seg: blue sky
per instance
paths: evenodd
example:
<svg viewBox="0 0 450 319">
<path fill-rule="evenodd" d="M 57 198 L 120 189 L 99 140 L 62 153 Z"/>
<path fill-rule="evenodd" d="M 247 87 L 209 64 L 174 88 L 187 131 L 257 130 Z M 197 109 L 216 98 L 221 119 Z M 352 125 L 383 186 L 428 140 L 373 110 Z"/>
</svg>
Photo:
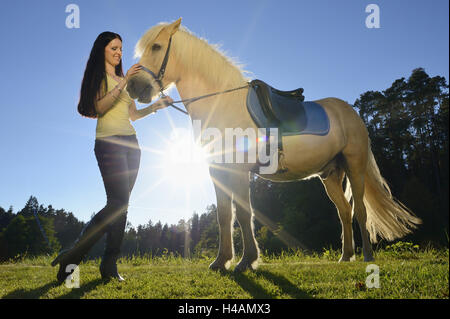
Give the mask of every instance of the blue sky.
<svg viewBox="0 0 450 319">
<path fill-rule="evenodd" d="M 74 213 L 77 218 L 86 221 L 105 204 L 106 196 L 93 151 L 96 121 L 80 117 L 76 110 L 82 76 L 93 42 L 99 33 L 109 30 L 119 33 L 123 39 L 123 58 L 124 72 L 137 61 L 133 59 L 134 44 L 147 29 L 162 21 L 172 21 L 182 16 L 184 26 L 211 43 L 220 44 L 227 54 L 243 64 L 252 77 L 261 79 L 280 89 L 304 88 L 307 101 L 332 96 L 352 102 L 367 90 L 385 90 L 399 77 L 408 77 L 414 68 L 423 67 L 430 76 L 442 75 L 448 80 L 449 34 L 448 0 L 420 1 L 403 0 L 293 1 L 230 0 L 226 1 L 132 1 L 18 1 L 4 2 L 0 11 L 1 59 L 0 89 L 2 93 L 0 113 L 0 206 L 6 209 L 12 204 L 15 212 L 23 207 L 30 195 L 36 196 L 41 204 L 65 209 Z M 212 183 L 207 177 L 198 177 L 193 185 L 176 185 L 169 180 L 156 184 L 165 173 L 158 167 L 163 157 L 151 151 L 143 151 L 139 176 L 130 201 L 129 220 L 134 226 L 152 221 L 175 223 L 182 218 L 189 219 L 194 210 L 202 214 L 208 204 L 216 203 Z M 142 148 L 160 150 L 165 148 L 163 136 L 167 138 L 172 134 L 171 120 L 176 127 L 190 129 L 190 123 L 186 116 L 172 109 L 167 109 L 133 123 Z M 380 9 L 380 29 L 369 29 L 365 27 L 366 5 L 376 3 Z M 72 2 L 80 7 L 80 29 L 68 29 L 65 24 L 67 14 L 64 9 Z M 178 98 L 177 91 L 172 91 L 172 97 Z"/>
</svg>

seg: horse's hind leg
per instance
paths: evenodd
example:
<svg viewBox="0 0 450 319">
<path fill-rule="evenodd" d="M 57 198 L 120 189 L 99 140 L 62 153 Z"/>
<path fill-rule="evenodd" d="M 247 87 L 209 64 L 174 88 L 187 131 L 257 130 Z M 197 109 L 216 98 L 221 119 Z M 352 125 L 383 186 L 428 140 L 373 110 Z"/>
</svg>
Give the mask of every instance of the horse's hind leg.
<svg viewBox="0 0 450 319">
<path fill-rule="evenodd" d="M 359 225 L 362 239 L 363 249 L 364 261 L 374 261 L 372 247 L 369 240 L 369 236 L 366 223 L 367 221 L 367 214 L 365 205 L 363 201 L 364 193 L 364 174 L 351 174 L 351 172 L 348 176 L 352 189 L 353 198 L 354 202 L 354 213 Z"/>
<path fill-rule="evenodd" d="M 352 224 L 352 210 L 349 203 L 345 197 L 342 185 L 344 175 L 344 171 L 340 168 L 336 168 L 326 179 L 322 179 L 326 191 L 330 199 L 336 206 L 342 227 L 342 255 L 339 262 L 351 260 L 354 254 Z"/>
<path fill-rule="evenodd" d="M 359 225 L 362 239 L 364 260 L 365 262 L 374 260 L 372 248 L 369 239 L 369 235 L 366 224 L 367 220 L 367 211 L 363 200 L 365 191 L 364 178 L 366 169 L 367 161 L 366 157 L 354 156 L 356 157 L 346 156 L 347 168 L 347 175 L 351 185 L 351 187 L 354 205 L 354 213 Z"/>
</svg>

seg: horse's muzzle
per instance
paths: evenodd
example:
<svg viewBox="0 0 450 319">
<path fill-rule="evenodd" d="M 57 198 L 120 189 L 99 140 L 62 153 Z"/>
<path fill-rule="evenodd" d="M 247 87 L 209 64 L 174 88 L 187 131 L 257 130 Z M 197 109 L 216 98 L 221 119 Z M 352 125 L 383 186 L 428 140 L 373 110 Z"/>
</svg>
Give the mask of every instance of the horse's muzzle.
<svg viewBox="0 0 450 319">
<path fill-rule="evenodd" d="M 132 99 L 138 99 L 139 102 L 144 103 L 150 103 L 152 99 L 154 89 L 152 85 L 146 81 L 141 78 L 137 77 L 133 77 L 128 81 L 127 86 L 127 91 L 129 95 Z"/>
</svg>

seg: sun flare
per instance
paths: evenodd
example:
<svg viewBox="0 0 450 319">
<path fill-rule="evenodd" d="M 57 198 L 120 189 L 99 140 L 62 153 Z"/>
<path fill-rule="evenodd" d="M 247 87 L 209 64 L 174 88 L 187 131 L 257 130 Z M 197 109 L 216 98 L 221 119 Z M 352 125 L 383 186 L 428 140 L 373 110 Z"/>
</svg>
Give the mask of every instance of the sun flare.
<svg viewBox="0 0 450 319">
<path fill-rule="evenodd" d="M 171 133 L 170 137 L 166 142 L 166 149 L 164 153 L 168 155 L 162 158 L 160 163 L 162 169 L 161 174 L 174 190 L 181 189 L 190 189 L 194 190 L 203 185 L 204 181 L 210 179 L 208 167 L 206 160 L 205 152 L 202 147 L 195 143 L 189 130 L 184 128 L 174 128 Z"/>
</svg>

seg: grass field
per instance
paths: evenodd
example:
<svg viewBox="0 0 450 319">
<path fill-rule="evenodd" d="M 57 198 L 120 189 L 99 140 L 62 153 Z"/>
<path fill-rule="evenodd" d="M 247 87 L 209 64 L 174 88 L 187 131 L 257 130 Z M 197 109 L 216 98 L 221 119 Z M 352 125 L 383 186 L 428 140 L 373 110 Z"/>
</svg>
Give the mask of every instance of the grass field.
<svg viewBox="0 0 450 319">
<path fill-rule="evenodd" d="M 83 262 L 79 268 L 80 288 L 67 288 L 65 284 L 58 285 L 55 280 L 57 269 L 50 266 L 51 257 L 23 258 L 14 262 L 0 264 L 0 298 L 93 298 L 120 299 L 124 298 L 189 299 L 213 299 L 269 298 L 286 299 L 294 298 L 359 299 L 363 298 L 392 299 L 415 298 L 449 299 L 449 249 L 441 250 L 428 249 L 420 251 L 411 247 L 376 252 L 374 264 L 379 267 L 379 288 L 367 288 L 366 277 L 377 273 L 366 272 L 367 263 L 363 262 L 361 256 L 357 256 L 356 261 L 348 263 L 337 263 L 339 252 L 326 249 L 323 254 L 305 255 L 298 251 L 284 254 L 280 256 L 262 256 L 258 270 L 235 274 L 231 271 L 224 273 L 210 271 L 207 266 L 214 260 L 208 257 L 188 259 L 168 255 L 156 258 L 137 257 L 119 260 L 119 271 L 126 281 L 121 283 L 116 281 L 105 282 L 101 280 L 98 268 L 100 260 Z"/>
</svg>

